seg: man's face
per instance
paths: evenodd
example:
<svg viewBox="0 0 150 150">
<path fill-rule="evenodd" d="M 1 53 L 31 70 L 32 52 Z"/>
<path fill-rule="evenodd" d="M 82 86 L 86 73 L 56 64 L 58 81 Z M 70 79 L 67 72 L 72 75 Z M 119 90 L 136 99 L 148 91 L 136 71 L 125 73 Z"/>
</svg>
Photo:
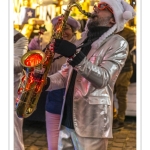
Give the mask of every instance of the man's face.
<svg viewBox="0 0 150 150">
<path fill-rule="evenodd" d="M 94 14 L 93 12 L 94 16 L 94 17 L 90 19 L 88 25 L 87 25 L 89 29 L 94 27 L 101 26 L 110 27 L 112 26 L 111 21 L 112 18 L 113 20 L 113 15 L 111 11 L 108 9 L 107 8 L 107 7 L 101 9 L 100 5 L 99 3 L 99 7 L 97 6 L 94 7 Z"/>
</svg>

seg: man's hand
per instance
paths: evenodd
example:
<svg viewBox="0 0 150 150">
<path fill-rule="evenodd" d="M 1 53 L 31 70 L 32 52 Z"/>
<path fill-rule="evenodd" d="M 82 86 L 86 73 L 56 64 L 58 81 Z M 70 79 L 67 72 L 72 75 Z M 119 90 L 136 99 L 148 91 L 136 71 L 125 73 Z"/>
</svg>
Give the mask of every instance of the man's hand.
<svg viewBox="0 0 150 150">
<path fill-rule="evenodd" d="M 48 76 L 44 82 L 42 91 L 46 91 L 50 85 L 50 78 Z"/>
<path fill-rule="evenodd" d="M 54 52 L 60 54 L 65 57 L 69 57 L 73 56 L 76 51 L 76 46 L 70 42 L 69 42 L 65 40 L 59 39 L 55 39 L 54 45 L 52 45 L 50 46 L 54 48 Z"/>
</svg>

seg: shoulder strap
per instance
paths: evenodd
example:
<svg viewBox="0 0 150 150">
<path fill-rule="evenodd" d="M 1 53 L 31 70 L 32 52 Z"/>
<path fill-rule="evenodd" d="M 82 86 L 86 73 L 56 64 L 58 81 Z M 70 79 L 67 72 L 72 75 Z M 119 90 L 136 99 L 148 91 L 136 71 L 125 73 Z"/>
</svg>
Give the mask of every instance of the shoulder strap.
<svg viewBox="0 0 150 150">
<path fill-rule="evenodd" d="M 16 43 L 20 38 L 24 37 L 21 33 L 17 33 L 14 37 L 14 43 Z"/>
</svg>

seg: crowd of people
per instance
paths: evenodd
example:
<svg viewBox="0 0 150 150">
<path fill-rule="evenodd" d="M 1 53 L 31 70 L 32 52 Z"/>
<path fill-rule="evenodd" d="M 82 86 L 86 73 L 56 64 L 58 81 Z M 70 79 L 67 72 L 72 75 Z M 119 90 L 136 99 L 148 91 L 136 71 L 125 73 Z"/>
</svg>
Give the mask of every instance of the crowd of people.
<svg viewBox="0 0 150 150">
<path fill-rule="evenodd" d="M 134 45 L 135 36 L 134 32 L 124 27 L 125 23 L 134 18 L 135 14 L 133 7 L 123 0 L 102 0 L 93 7 L 92 17 L 87 20 L 84 31 L 81 35 L 81 39 L 76 40 L 76 31 L 80 29 L 81 25 L 78 21 L 71 17 L 68 17 L 67 23 L 65 27 L 62 39 L 56 39 L 49 45 L 49 49 L 53 50 L 55 53 L 54 59 L 60 55 L 65 57 L 57 58 L 52 65 L 48 75 L 46 84 L 44 88 L 47 92 L 45 108 L 47 141 L 48 143 L 48 150 L 107 150 L 108 143 L 108 139 L 113 137 L 112 130 L 123 127 L 127 100 L 126 96 L 133 70 L 132 65 L 132 61 L 130 53 Z M 17 41 L 14 41 L 14 61 L 15 85 L 14 92 L 17 93 L 16 89 L 19 83 L 19 74 L 22 68 L 19 62 L 20 57 L 28 50 L 31 51 L 36 49 L 40 49 L 37 39 L 35 37 L 29 42 L 22 34 L 18 33 L 19 35 Z M 23 119 L 18 118 L 15 111 L 14 113 L 15 125 L 14 150 L 24 150 L 22 129 L 23 125 Z M 112 112 L 116 112 L 113 103 L 114 93 L 117 96 L 119 105 L 118 114 Z M 57 16 L 51 20 L 54 27 L 60 17 L 60 16 Z M 14 39 L 16 39 L 16 31 L 14 31 Z"/>
</svg>

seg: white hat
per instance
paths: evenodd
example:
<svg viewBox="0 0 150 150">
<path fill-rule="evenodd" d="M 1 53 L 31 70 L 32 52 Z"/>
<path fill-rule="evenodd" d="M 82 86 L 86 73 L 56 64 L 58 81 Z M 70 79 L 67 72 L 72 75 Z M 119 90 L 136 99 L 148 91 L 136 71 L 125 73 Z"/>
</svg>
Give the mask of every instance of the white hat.
<svg viewBox="0 0 150 150">
<path fill-rule="evenodd" d="M 116 24 L 117 24 L 117 28 L 116 32 L 118 32 L 122 30 L 123 30 L 124 26 L 124 24 L 134 17 L 136 14 L 132 6 L 123 0 L 100 0 L 99 4 L 100 3 L 104 2 L 106 3 L 112 8 Z"/>
<path fill-rule="evenodd" d="M 79 29 L 80 29 L 81 25 L 78 21 L 73 18 L 69 16 L 67 20 L 67 24 L 69 24 L 72 28 L 73 26 L 73 28 L 75 31 Z M 58 21 L 58 19 L 62 16 L 58 16 L 54 18 L 51 20 L 51 21 L 54 26 L 55 26 Z"/>
</svg>

